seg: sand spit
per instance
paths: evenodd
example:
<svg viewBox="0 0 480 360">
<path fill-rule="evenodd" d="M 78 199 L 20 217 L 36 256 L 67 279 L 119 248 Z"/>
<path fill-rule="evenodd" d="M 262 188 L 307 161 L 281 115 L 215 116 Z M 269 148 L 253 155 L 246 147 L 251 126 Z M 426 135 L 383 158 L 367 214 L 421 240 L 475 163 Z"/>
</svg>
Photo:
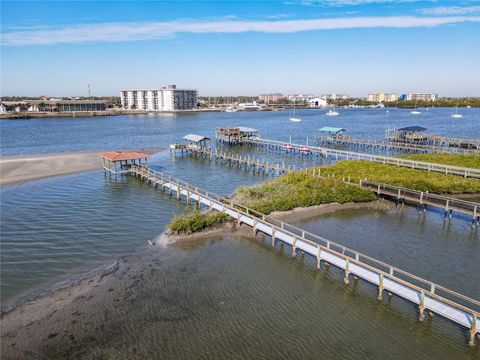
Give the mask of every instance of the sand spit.
<svg viewBox="0 0 480 360">
<path fill-rule="evenodd" d="M 38 154 L 0 157 L 0 185 L 4 185 L 31 181 L 43 178 L 77 173 L 98 170 L 102 168 L 102 159 L 98 156 L 99 152 L 70 152 L 68 153 Z M 150 154 L 162 151 L 163 149 L 148 149 L 143 151 Z"/>
</svg>

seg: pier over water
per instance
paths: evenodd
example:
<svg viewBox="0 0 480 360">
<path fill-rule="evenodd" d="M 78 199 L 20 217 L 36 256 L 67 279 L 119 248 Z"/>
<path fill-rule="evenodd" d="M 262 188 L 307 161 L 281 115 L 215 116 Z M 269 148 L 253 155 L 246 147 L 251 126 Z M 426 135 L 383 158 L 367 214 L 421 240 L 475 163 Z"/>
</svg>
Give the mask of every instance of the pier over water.
<svg viewBox="0 0 480 360">
<path fill-rule="evenodd" d="M 278 242 L 290 245 L 293 257 L 300 252 L 311 256 L 316 259 L 318 269 L 325 267 L 334 266 L 343 271 L 345 284 L 350 284 L 350 277 L 362 279 L 378 288 L 377 300 L 382 301 L 386 292 L 389 297 L 395 295 L 418 306 L 418 317 L 420 321 L 424 320 L 426 311 L 439 315 L 467 329 L 469 333 L 469 344 L 473 346 L 480 327 L 480 301 L 470 298 L 383 262 L 284 222 L 279 221 L 222 197 L 189 184 L 170 176 L 153 170 L 144 165 L 131 165 L 130 170 L 131 174 L 140 178 L 152 186 L 175 196 L 179 200 L 185 199 L 188 205 L 193 202 L 198 206 L 223 212 L 235 219 L 238 225 L 245 224 L 251 227 L 254 235 L 261 233 L 270 238 L 273 247 Z"/>
</svg>

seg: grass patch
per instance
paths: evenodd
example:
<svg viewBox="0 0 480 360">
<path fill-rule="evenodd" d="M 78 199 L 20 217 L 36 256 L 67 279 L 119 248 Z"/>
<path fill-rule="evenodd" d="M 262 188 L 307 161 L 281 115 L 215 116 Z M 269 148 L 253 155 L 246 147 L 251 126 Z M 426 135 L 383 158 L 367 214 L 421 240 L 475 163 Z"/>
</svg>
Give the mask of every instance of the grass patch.
<svg viewBox="0 0 480 360">
<path fill-rule="evenodd" d="M 275 211 L 285 211 L 293 209 L 297 207 L 306 207 L 329 203 L 368 202 L 376 199 L 375 195 L 371 192 L 353 185 L 347 184 L 338 179 L 319 179 L 307 174 L 294 172 L 287 174 L 263 184 L 249 187 L 241 187 L 237 189 L 233 196 L 233 201 L 241 204 L 263 213 L 268 214 Z"/>
<path fill-rule="evenodd" d="M 476 193 L 480 192 L 480 180 L 471 178 L 465 178 L 455 175 L 447 175 L 440 173 L 430 172 L 383 164 L 360 160 L 345 160 L 337 163 L 335 165 L 316 168 L 316 170 L 320 169 L 321 175 L 326 176 L 334 176 L 341 179 L 350 177 L 352 182 L 357 182 L 362 179 L 403 187 L 420 191 L 427 191 L 438 194 L 445 194 Z"/>
<path fill-rule="evenodd" d="M 480 169 L 480 156 L 470 156 L 459 154 L 417 154 L 413 155 L 407 155 L 397 156 L 401 158 L 427 162 L 436 163 L 455 166 L 473 168 Z"/>
<path fill-rule="evenodd" d="M 171 223 L 167 226 L 169 230 L 177 234 L 185 233 L 188 234 L 209 228 L 226 222 L 232 220 L 230 216 L 222 212 L 214 211 L 203 213 L 199 210 L 193 210 L 184 215 L 178 215 L 174 217 Z"/>
</svg>

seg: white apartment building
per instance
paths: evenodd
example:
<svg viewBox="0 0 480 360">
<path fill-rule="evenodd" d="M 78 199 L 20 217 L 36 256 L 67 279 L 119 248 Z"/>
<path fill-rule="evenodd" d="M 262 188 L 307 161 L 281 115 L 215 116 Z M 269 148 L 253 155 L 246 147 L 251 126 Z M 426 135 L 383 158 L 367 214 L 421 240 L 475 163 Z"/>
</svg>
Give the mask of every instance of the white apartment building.
<svg viewBox="0 0 480 360">
<path fill-rule="evenodd" d="M 337 100 L 337 99 L 341 100 L 345 100 L 349 98 L 349 95 L 347 94 L 340 94 L 332 93 L 330 94 L 325 94 L 321 95 L 321 99 L 328 100 Z"/>
<path fill-rule="evenodd" d="M 379 92 L 381 93 L 376 93 L 368 94 L 368 101 L 375 102 L 390 102 L 397 101 L 399 96 L 395 93 L 389 93 Z"/>
<path fill-rule="evenodd" d="M 177 85 L 169 85 L 160 89 L 132 90 L 122 90 L 120 93 L 122 109 L 134 109 L 143 110 L 164 111 L 189 110 L 197 108 L 197 103 L 198 91 L 195 89 L 180 89 L 175 86 Z"/>
<path fill-rule="evenodd" d="M 438 94 L 434 93 L 408 93 L 410 94 L 406 94 L 402 95 L 402 100 L 408 100 L 427 101 L 436 101 L 438 98 Z"/>
</svg>

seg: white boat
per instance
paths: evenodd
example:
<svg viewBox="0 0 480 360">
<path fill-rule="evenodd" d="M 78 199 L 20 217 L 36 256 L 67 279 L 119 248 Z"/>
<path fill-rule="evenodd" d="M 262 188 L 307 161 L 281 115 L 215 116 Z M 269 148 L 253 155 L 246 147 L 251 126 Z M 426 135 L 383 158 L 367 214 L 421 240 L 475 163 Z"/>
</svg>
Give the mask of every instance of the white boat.
<svg viewBox="0 0 480 360">
<path fill-rule="evenodd" d="M 293 108 L 293 112 L 291 116 L 290 118 L 289 116 L 289 120 L 293 122 L 300 122 L 303 120 L 299 117 L 296 117 L 295 114 L 295 110 L 296 106 L 295 103 L 295 99 L 294 101 Z"/>
<path fill-rule="evenodd" d="M 324 115 L 331 116 L 337 116 L 340 114 L 336 111 L 334 110 L 330 110 Z"/>
<path fill-rule="evenodd" d="M 456 108 L 455 113 L 450 116 L 453 118 L 463 118 L 463 115 L 462 114 L 458 114 L 458 106 L 456 106 Z"/>
<path fill-rule="evenodd" d="M 227 108 L 226 107 L 225 112 L 238 112 L 236 111 L 238 110 L 233 107 L 228 107 L 230 108 Z"/>
<path fill-rule="evenodd" d="M 417 110 L 416 105 L 416 100 L 415 102 L 415 106 L 414 110 L 410 112 L 412 115 L 417 115 L 421 114 L 421 112 Z"/>
</svg>

